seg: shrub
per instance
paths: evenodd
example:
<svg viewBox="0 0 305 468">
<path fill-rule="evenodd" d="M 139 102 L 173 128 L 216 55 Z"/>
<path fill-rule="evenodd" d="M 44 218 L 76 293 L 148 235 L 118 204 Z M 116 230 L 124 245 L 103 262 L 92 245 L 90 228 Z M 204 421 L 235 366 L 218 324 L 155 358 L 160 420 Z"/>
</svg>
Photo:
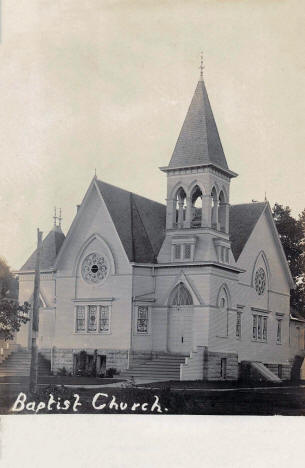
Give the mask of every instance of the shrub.
<svg viewBox="0 0 305 468">
<path fill-rule="evenodd" d="M 113 376 L 117 374 L 118 373 L 116 368 L 108 368 L 106 371 L 106 377 L 113 378 Z"/>
<path fill-rule="evenodd" d="M 67 376 L 68 374 L 68 372 L 66 368 L 64 367 L 60 368 L 57 371 L 57 375 L 60 376 Z"/>
</svg>

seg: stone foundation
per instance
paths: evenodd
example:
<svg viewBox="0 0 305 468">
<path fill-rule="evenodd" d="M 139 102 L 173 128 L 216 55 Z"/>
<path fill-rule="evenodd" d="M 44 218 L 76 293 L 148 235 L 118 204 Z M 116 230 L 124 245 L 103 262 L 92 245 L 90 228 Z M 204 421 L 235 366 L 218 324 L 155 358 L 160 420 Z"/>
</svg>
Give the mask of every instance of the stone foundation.
<svg viewBox="0 0 305 468">
<path fill-rule="evenodd" d="M 204 372 L 203 377 L 204 379 L 213 381 L 220 380 L 238 380 L 238 355 L 233 353 L 223 353 L 213 352 L 206 350 L 204 357 Z M 226 369 L 225 376 L 221 376 L 221 360 L 226 358 Z"/>
<path fill-rule="evenodd" d="M 87 348 L 69 348 L 53 348 L 52 353 L 52 369 L 53 373 L 57 373 L 59 369 L 65 368 L 69 372 L 73 373 L 74 371 L 73 367 L 74 359 L 74 355 L 82 351 L 85 351 L 89 354 L 94 354 L 95 349 Z M 114 350 L 96 349 L 97 354 L 100 355 L 106 356 L 106 369 L 115 368 L 119 372 L 127 369 L 128 363 L 128 350 Z"/>
<path fill-rule="evenodd" d="M 269 369 L 276 375 L 283 380 L 290 380 L 291 378 L 291 364 L 270 364 L 266 363 L 268 364 L 263 364 Z"/>
</svg>

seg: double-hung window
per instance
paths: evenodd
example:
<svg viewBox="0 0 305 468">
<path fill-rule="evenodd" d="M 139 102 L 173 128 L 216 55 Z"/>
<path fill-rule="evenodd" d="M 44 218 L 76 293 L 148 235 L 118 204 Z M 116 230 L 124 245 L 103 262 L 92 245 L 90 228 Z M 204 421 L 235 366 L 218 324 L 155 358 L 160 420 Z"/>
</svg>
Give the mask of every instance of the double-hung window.
<svg viewBox="0 0 305 468">
<path fill-rule="evenodd" d="M 85 306 L 77 306 L 76 309 L 76 331 L 79 332 L 84 332 L 85 330 L 86 323 L 85 316 L 86 313 Z"/>
<path fill-rule="evenodd" d="M 239 311 L 237 311 L 236 322 L 236 338 L 241 338 L 241 312 Z"/>
<path fill-rule="evenodd" d="M 282 320 L 277 320 L 277 336 L 276 340 L 277 344 L 281 344 L 282 340 Z"/>
<path fill-rule="evenodd" d="M 263 316 L 264 315 L 253 314 L 252 331 L 252 339 L 256 341 L 265 342 L 267 341 L 267 317 Z"/>
<path fill-rule="evenodd" d="M 149 334 L 150 328 L 150 313 L 149 306 L 145 305 L 140 305 L 136 307 L 136 333 L 139 334 Z"/>
</svg>

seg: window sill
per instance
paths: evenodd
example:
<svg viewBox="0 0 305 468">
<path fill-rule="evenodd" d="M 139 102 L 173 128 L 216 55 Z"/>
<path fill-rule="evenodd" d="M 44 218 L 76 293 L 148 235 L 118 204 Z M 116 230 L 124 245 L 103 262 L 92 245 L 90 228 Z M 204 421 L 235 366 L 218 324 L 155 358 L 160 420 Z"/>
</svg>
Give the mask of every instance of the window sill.
<svg viewBox="0 0 305 468">
<path fill-rule="evenodd" d="M 72 332 L 72 335 L 81 335 L 92 336 L 109 335 L 111 334 L 110 330 L 109 332 Z"/>
<path fill-rule="evenodd" d="M 251 341 L 255 343 L 262 343 L 267 344 L 268 343 L 267 340 L 263 340 L 253 339 L 252 337 Z"/>
</svg>

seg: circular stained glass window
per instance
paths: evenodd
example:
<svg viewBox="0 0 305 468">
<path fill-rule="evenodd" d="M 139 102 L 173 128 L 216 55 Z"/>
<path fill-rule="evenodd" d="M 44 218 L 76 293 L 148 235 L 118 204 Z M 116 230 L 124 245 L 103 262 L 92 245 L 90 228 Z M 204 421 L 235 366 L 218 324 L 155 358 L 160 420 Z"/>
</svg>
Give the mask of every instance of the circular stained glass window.
<svg viewBox="0 0 305 468">
<path fill-rule="evenodd" d="M 89 283 L 99 283 L 104 280 L 107 276 L 109 270 L 106 258 L 96 253 L 90 253 L 84 260 L 82 264 L 81 272 L 83 279 Z"/>
<path fill-rule="evenodd" d="M 255 276 L 255 288 L 258 295 L 262 295 L 264 293 L 266 285 L 266 276 L 265 272 L 263 268 L 260 268 L 256 271 Z"/>
</svg>

